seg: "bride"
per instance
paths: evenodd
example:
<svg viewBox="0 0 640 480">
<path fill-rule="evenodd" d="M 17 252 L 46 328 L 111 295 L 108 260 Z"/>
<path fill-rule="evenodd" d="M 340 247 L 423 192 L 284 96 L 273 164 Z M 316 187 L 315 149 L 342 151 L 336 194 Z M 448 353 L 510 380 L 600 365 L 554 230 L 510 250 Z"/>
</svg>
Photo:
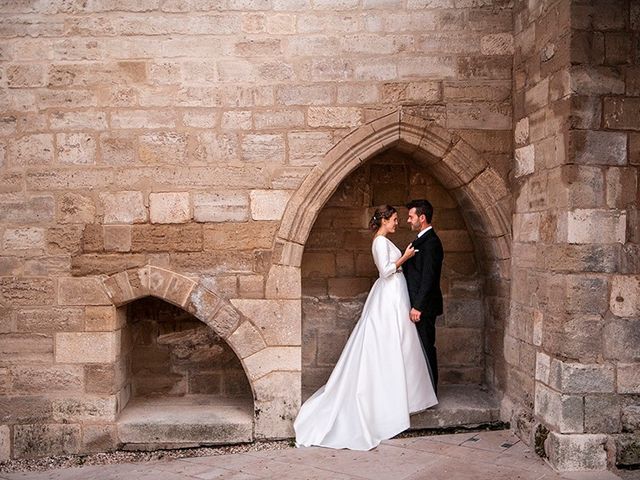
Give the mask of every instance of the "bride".
<svg viewBox="0 0 640 480">
<path fill-rule="evenodd" d="M 410 414 L 438 404 L 417 331 L 409 316 L 411 308 L 405 279 L 401 271 L 401 265 L 416 253 L 410 244 L 403 254 L 386 236 L 396 231 L 398 224 L 398 213 L 392 206 L 384 205 L 377 208 L 369 225 L 376 231 L 372 246 L 373 259 L 380 275 L 368 295 L 361 317 L 354 328 L 328 381 L 303 404 L 294 424 L 297 446 L 318 446 L 364 450 L 375 448 L 381 441 L 392 437 L 410 427 Z"/>
</svg>

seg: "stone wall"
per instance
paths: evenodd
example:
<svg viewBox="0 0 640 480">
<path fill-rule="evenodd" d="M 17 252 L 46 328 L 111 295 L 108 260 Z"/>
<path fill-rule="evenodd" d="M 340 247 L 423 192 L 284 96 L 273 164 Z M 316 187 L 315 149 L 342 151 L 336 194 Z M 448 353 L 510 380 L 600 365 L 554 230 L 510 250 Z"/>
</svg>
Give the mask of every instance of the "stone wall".
<svg viewBox="0 0 640 480">
<path fill-rule="evenodd" d="M 388 201 L 399 210 L 399 229 L 390 239 L 402 250 L 415 236 L 406 223 L 407 213 L 404 205 L 412 198 L 429 198 L 435 208 L 434 225 L 446 249 L 441 287 L 445 298 L 445 314 L 438 319 L 437 342 L 440 379 L 442 384 L 484 383 L 484 320 L 480 274 L 476 264 L 473 245 L 457 203 L 437 181 L 429 175 L 427 169 L 409 160 L 401 153 L 392 150 L 376 156 L 345 179 L 321 211 L 308 239 L 302 261 L 303 318 L 302 323 L 302 386 L 304 399 L 325 383 L 359 317 L 369 289 L 378 276 L 371 254 L 372 233 L 367 227 L 375 206 Z"/>
<path fill-rule="evenodd" d="M 640 128 L 638 109 L 638 9 L 634 2 L 518 2 L 515 12 L 515 92 L 514 96 L 516 204 L 514 220 L 513 275 L 510 322 L 505 339 L 505 359 L 511 365 L 508 393 L 520 406 L 534 407 L 515 422 L 526 431 L 528 423 L 535 430 L 528 433 L 556 467 L 563 470 L 606 468 L 609 463 L 624 466 L 640 463 L 637 453 L 638 435 L 637 423 L 639 354 L 637 349 L 638 323 L 638 163 L 635 131 Z"/>
<path fill-rule="evenodd" d="M 129 371 L 132 396 L 165 396 L 210 395 L 224 397 L 251 396 L 251 390 L 239 359 L 227 344 L 207 326 L 185 311 L 167 303 L 153 298 L 146 298 L 128 305 L 128 324 L 126 345 L 130 345 L 129 362 Z"/>
<path fill-rule="evenodd" d="M 191 313 L 227 342 L 242 364 L 254 394 L 256 439 L 290 437 L 291 424 L 300 402 L 301 326 L 300 265 L 310 226 L 323 203 L 306 212 L 297 208 L 317 188 L 324 203 L 355 166 L 397 143 L 411 147 L 407 155 L 422 156 L 431 173 L 457 202 L 472 234 L 478 265 L 483 271 L 487 337 L 487 376 L 501 390 L 506 378 L 500 352 L 507 307 L 510 248 L 510 195 L 504 183 L 511 168 L 512 11 L 510 1 L 440 0 L 436 2 L 350 0 L 170 1 L 55 1 L 47 2 L 3 2 L 0 11 L 0 458 L 83 452 L 117 447 L 114 419 L 131 394 L 122 378 L 128 346 L 123 343 L 123 304 L 152 294 Z M 349 157 L 344 172 L 338 168 L 344 145 L 351 145 L 362 158 Z"/>
</svg>

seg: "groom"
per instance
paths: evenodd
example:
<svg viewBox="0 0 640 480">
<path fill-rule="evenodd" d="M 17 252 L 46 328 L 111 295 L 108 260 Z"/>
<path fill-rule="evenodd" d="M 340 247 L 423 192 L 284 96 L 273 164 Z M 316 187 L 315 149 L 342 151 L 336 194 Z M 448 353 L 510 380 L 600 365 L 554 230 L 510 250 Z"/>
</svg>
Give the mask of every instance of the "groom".
<svg viewBox="0 0 640 480">
<path fill-rule="evenodd" d="M 440 287 L 440 279 L 443 260 L 444 256 L 442 244 L 431 225 L 433 214 L 433 207 L 428 200 L 414 200 L 407 204 L 408 212 L 408 221 L 412 230 L 419 233 L 412 244 L 416 251 L 415 255 L 404 263 L 403 269 L 408 287 L 411 305 L 410 318 L 415 324 L 425 351 L 432 376 L 434 390 L 437 392 L 438 373 L 435 340 L 435 327 L 436 317 L 443 313 L 443 299 Z"/>
</svg>

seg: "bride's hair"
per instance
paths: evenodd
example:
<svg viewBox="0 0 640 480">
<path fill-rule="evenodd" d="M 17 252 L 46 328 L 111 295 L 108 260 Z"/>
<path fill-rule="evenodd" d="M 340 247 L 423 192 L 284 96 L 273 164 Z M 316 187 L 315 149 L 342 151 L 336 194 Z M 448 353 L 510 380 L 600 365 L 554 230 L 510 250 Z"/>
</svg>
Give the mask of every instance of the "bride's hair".
<svg viewBox="0 0 640 480">
<path fill-rule="evenodd" d="M 389 219 L 397 210 L 393 206 L 387 205 L 382 205 L 377 207 L 373 215 L 370 220 L 369 225 L 370 229 L 375 231 L 381 227 L 382 223 L 382 219 Z"/>
</svg>

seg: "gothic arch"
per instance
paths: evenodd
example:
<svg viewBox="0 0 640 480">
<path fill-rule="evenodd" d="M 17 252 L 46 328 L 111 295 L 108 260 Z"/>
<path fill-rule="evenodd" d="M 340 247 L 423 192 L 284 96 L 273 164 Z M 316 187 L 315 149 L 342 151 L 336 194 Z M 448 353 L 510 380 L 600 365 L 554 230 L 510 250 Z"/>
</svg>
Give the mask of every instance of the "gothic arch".
<svg viewBox="0 0 640 480">
<path fill-rule="evenodd" d="M 211 328 L 218 335 L 225 340 L 239 358 L 251 385 L 255 399 L 260 396 L 254 381 L 265 375 L 259 362 L 247 361 L 248 357 L 267 349 L 266 343 L 258 329 L 230 303 L 206 287 L 202 283 L 168 270 L 149 265 L 141 268 L 127 270 L 104 278 L 102 284 L 114 306 L 118 307 L 147 296 L 154 296 L 186 310 Z"/>
<path fill-rule="evenodd" d="M 267 281 L 267 296 L 275 298 L 300 298 L 299 271 L 305 243 L 320 211 L 342 181 L 359 166 L 377 154 L 391 148 L 396 148 L 428 167 L 431 174 L 454 195 L 472 232 L 484 255 L 493 260 L 508 260 L 511 255 L 511 201 L 506 182 L 477 151 L 461 138 L 434 123 L 398 110 L 370 122 L 356 129 L 337 143 L 325 156 L 321 163 L 314 167 L 298 190 L 293 194 L 286 207 L 276 239 L 272 266 Z M 508 269 L 497 274 L 506 277 Z"/>
</svg>

